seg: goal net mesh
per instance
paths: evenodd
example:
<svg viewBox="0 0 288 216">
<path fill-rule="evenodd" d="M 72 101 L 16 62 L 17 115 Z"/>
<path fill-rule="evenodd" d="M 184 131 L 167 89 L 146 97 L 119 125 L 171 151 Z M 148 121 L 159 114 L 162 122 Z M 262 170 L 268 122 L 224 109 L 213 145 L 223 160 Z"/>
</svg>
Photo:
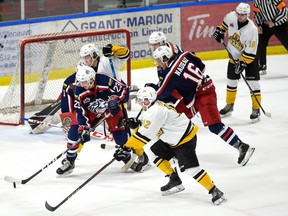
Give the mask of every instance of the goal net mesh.
<svg viewBox="0 0 288 216">
<path fill-rule="evenodd" d="M 40 110 L 51 103 L 55 102 L 61 92 L 63 81 L 76 70 L 76 67 L 80 59 L 79 52 L 81 47 L 88 43 L 94 43 L 99 49 L 100 55 L 102 55 L 102 47 L 108 44 L 115 44 L 128 47 L 130 50 L 130 35 L 128 31 L 124 29 L 112 29 L 114 30 L 92 31 L 75 31 L 36 35 L 25 38 L 20 41 L 20 53 L 18 63 L 10 84 L 6 89 L 6 93 L 0 99 L 0 124 L 17 125 L 22 123 L 21 118 L 25 117 L 25 113 Z M 131 74 L 130 57 L 121 70 L 121 78 L 130 86 Z"/>
</svg>

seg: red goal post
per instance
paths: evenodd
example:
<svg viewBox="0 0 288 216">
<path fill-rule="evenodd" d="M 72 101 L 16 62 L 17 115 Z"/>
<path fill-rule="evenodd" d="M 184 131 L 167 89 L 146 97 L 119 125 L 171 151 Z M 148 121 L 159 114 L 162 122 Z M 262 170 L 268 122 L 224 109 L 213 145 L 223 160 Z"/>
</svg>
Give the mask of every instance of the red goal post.
<svg viewBox="0 0 288 216">
<path fill-rule="evenodd" d="M 49 104 L 55 102 L 61 92 L 63 82 L 69 75 L 73 73 L 80 59 L 79 53 L 80 49 L 84 44 L 93 43 L 99 48 L 100 55 L 102 55 L 102 47 L 108 44 L 115 44 L 125 46 L 130 49 L 131 40 L 129 31 L 124 29 L 99 30 L 72 31 L 35 35 L 25 38 L 20 41 L 20 50 L 19 61 L 9 86 L 5 94 L 0 100 L 0 124 L 13 125 L 17 125 L 22 124 L 21 118 L 30 112 L 34 112 L 42 109 Z M 131 83 L 131 59 L 129 58 L 121 70 L 121 74 L 122 80 L 126 82 L 130 87 Z"/>
</svg>

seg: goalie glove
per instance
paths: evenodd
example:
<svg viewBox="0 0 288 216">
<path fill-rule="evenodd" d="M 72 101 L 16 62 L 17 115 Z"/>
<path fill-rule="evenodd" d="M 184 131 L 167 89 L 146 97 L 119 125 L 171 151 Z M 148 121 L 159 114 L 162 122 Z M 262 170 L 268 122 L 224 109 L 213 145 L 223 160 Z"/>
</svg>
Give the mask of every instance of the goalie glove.
<svg viewBox="0 0 288 216">
<path fill-rule="evenodd" d="M 96 114 L 103 114 L 106 110 L 108 107 L 108 102 L 102 99 L 96 99 L 96 100 L 90 103 L 88 107 L 88 110 Z"/>
<path fill-rule="evenodd" d="M 89 127 L 81 125 L 80 127 L 79 125 L 78 132 L 78 139 L 81 143 L 85 144 L 83 143 L 90 141 L 90 132 Z"/>
<path fill-rule="evenodd" d="M 141 121 L 135 118 L 128 118 L 128 119 L 121 117 L 118 122 L 118 125 L 116 126 L 120 127 L 124 126 L 128 128 L 135 129 L 141 125 Z"/>
<path fill-rule="evenodd" d="M 218 26 L 213 34 L 213 36 L 218 43 L 221 43 L 224 39 L 225 32 L 221 30 L 219 26 Z"/>
<path fill-rule="evenodd" d="M 245 68 L 246 70 L 247 64 L 243 61 L 241 60 L 240 59 L 236 65 L 234 73 L 235 71 L 235 74 L 241 74 L 244 70 Z"/>
<path fill-rule="evenodd" d="M 112 44 L 108 44 L 102 48 L 103 55 L 106 57 L 110 57 L 114 55 L 114 51 L 113 53 L 112 48 L 113 47 Z"/>
</svg>

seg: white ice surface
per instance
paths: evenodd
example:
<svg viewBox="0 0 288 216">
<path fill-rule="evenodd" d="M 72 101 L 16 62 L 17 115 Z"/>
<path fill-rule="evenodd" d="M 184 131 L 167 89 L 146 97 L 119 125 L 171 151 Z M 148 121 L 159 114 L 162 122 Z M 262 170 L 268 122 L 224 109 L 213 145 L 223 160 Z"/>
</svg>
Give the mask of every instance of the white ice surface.
<svg viewBox="0 0 288 216">
<path fill-rule="evenodd" d="M 29 126 L 0 126 L 1 133 L 0 142 L 0 216 L 44 216 L 48 215 L 67 216 L 128 216 L 133 215 L 144 216 L 173 216 L 177 215 L 212 216 L 281 216 L 288 215 L 288 132 L 288 55 L 268 56 L 268 74 L 261 77 L 262 105 L 266 112 L 272 112 L 272 119 L 261 114 L 261 121 L 255 124 L 250 124 L 251 102 L 248 88 L 242 79 L 239 85 L 237 99 L 232 116 L 222 120 L 226 124 L 231 126 L 243 141 L 255 147 L 256 151 L 247 166 L 241 167 L 237 163 L 238 152 L 202 126 L 201 121 L 196 118 L 195 122 L 200 126 L 197 150 L 201 166 L 208 172 L 215 183 L 225 194 L 228 201 L 220 206 L 213 205 L 210 196 L 205 189 L 184 173 L 180 174 L 186 189 L 182 192 L 171 196 L 163 197 L 160 192 L 160 187 L 167 183 L 168 179 L 155 167 L 143 173 L 121 173 L 122 162 L 113 163 L 75 194 L 57 210 L 53 213 L 49 212 L 44 205 L 46 201 L 53 206 L 58 204 L 104 165 L 112 159 L 113 151 L 105 151 L 100 148 L 101 140 L 94 139 L 85 145 L 76 162 L 76 167 L 71 175 L 64 177 L 57 177 L 55 171 L 59 166 L 62 158 L 51 164 L 33 179 L 24 185 L 17 185 L 16 189 L 4 180 L 5 175 L 23 179 L 27 178 L 42 168 L 58 155 L 65 150 L 66 144 L 61 131 L 56 128 L 52 128 L 44 134 L 38 135 L 29 134 Z M 217 89 L 219 110 L 225 105 L 226 78 L 227 59 L 226 60 L 206 61 L 206 71 L 213 79 Z M 157 78 L 155 68 L 148 68 L 132 72 L 132 83 L 141 86 L 147 82 L 155 82 Z M 134 106 L 131 116 L 137 115 L 137 107 Z"/>
</svg>

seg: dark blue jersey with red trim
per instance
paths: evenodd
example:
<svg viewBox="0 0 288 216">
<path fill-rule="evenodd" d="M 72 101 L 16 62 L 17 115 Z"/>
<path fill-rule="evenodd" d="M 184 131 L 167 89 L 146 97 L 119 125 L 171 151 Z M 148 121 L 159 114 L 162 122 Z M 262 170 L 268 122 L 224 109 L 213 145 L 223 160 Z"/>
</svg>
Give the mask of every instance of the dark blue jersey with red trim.
<svg viewBox="0 0 288 216">
<path fill-rule="evenodd" d="M 76 72 L 75 72 L 68 77 L 67 77 L 63 83 L 62 91 L 61 96 L 61 112 L 63 113 L 68 112 L 72 112 L 74 108 L 74 95 L 76 79 Z"/>
<path fill-rule="evenodd" d="M 92 126 L 92 123 L 95 118 L 99 118 L 101 115 L 92 112 L 87 108 L 90 104 L 98 99 L 102 99 L 106 101 L 108 100 L 110 96 L 114 95 L 118 97 L 119 103 L 126 103 L 129 99 L 129 89 L 127 85 L 121 82 L 116 79 L 110 77 L 103 73 L 97 73 L 96 78 L 96 86 L 88 90 L 82 87 L 78 83 L 75 90 L 75 100 L 76 98 L 75 106 L 77 114 L 77 120 L 79 125 L 86 125 L 90 127 Z"/>
<path fill-rule="evenodd" d="M 201 84 L 203 78 L 203 74 L 205 70 L 205 64 L 197 56 L 190 52 L 184 52 L 178 56 L 175 60 L 170 63 L 169 67 L 162 71 L 163 79 L 161 82 L 157 91 L 157 98 L 165 102 L 176 102 L 171 99 L 172 92 L 176 90 L 183 98 L 185 104 L 191 103 L 193 100 L 199 85 Z"/>
</svg>

